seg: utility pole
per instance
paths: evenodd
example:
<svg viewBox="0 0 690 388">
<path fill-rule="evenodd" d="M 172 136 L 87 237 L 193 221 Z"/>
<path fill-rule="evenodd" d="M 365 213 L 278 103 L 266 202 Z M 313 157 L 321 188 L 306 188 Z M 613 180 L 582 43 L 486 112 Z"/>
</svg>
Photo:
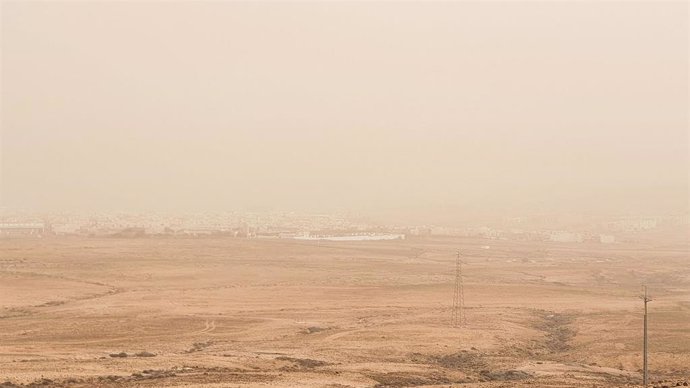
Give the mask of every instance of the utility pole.
<svg viewBox="0 0 690 388">
<path fill-rule="evenodd" d="M 457 251 L 455 271 L 455 285 L 453 299 L 453 306 L 452 311 L 451 324 L 453 327 L 464 326 L 466 322 L 466 318 L 464 308 L 464 289 L 462 269 L 462 264 L 460 253 L 460 251 Z"/>
<path fill-rule="evenodd" d="M 643 386 L 646 388 L 648 384 L 648 326 L 648 312 L 647 303 L 653 300 L 648 296 L 647 288 L 646 284 L 643 288 L 643 295 L 641 298 L 644 302 L 644 312 L 643 337 L 644 335 L 643 344 Z"/>
</svg>

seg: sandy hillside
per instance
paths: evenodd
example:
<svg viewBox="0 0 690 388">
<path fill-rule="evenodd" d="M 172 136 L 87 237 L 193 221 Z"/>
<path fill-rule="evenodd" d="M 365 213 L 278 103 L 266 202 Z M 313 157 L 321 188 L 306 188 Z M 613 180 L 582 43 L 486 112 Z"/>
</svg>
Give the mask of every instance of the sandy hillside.
<svg viewBox="0 0 690 388">
<path fill-rule="evenodd" d="M 650 366 L 654 380 L 668 380 L 658 386 L 681 384 L 690 378 L 690 268 L 687 245 L 668 243 L 571 244 L 507 242 L 452 238 L 362 242 L 300 242 L 288 240 L 213 238 L 156 238 L 122 239 L 65 238 L 0 240 L 0 385 L 99 387 L 374 387 L 432 386 L 493 387 L 606 387 L 631 385 L 640 381 L 642 323 L 640 285 L 647 282 L 655 300 L 650 305 Z M 458 329 L 450 326 L 456 248 L 464 253 L 466 325 Z"/>
</svg>

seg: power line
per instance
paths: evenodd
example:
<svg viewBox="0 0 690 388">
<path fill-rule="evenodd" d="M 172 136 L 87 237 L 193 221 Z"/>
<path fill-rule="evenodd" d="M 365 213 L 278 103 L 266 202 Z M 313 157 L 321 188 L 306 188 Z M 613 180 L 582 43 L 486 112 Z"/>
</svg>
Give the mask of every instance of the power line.
<svg viewBox="0 0 690 388">
<path fill-rule="evenodd" d="M 640 298 L 644 301 L 644 314 L 643 335 L 644 339 L 643 340 L 643 386 L 647 388 L 648 382 L 648 334 L 647 336 L 648 328 L 648 310 L 647 305 L 652 299 L 648 295 L 646 284 L 643 288 L 643 294 Z"/>
</svg>

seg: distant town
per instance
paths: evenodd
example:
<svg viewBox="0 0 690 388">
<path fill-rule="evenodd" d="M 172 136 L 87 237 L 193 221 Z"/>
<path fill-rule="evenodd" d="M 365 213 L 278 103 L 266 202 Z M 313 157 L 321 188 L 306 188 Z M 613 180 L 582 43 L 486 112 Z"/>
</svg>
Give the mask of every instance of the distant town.
<svg viewBox="0 0 690 388">
<path fill-rule="evenodd" d="M 436 225 L 399 225 L 376 222 L 361 216 L 346 214 L 313 214 L 293 212 L 238 212 L 183 214 L 176 215 L 148 213 L 39 213 L 23 210 L 0 209 L 0 238 L 32 237 L 37 238 L 74 236 L 131 238 L 164 236 L 197 237 L 209 236 L 239 238 L 275 238 L 305 240 L 357 241 L 420 238 L 436 236 L 475 237 L 496 240 L 529 241 L 548 241 L 566 243 L 590 243 L 613 244 L 623 241 L 630 241 L 644 234 L 682 232 L 690 226 L 688 214 L 656 216 L 596 217 L 559 215 L 536 215 L 498 219 L 484 224 L 456 227 Z"/>
</svg>

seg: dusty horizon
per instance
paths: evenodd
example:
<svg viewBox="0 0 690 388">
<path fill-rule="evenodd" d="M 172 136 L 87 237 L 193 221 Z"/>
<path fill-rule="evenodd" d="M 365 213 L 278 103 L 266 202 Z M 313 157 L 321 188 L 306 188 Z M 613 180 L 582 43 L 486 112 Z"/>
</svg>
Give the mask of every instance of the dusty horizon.
<svg viewBox="0 0 690 388">
<path fill-rule="evenodd" d="M 48 210 L 242 210 L 355 211 L 369 214 L 408 213 L 430 217 L 564 212 L 592 214 L 664 214 L 688 211 L 688 4 L 684 2 L 634 3 L 443 3 L 45 2 L 2 1 L 2 155 L 1 206 Z"/>
</svg>

